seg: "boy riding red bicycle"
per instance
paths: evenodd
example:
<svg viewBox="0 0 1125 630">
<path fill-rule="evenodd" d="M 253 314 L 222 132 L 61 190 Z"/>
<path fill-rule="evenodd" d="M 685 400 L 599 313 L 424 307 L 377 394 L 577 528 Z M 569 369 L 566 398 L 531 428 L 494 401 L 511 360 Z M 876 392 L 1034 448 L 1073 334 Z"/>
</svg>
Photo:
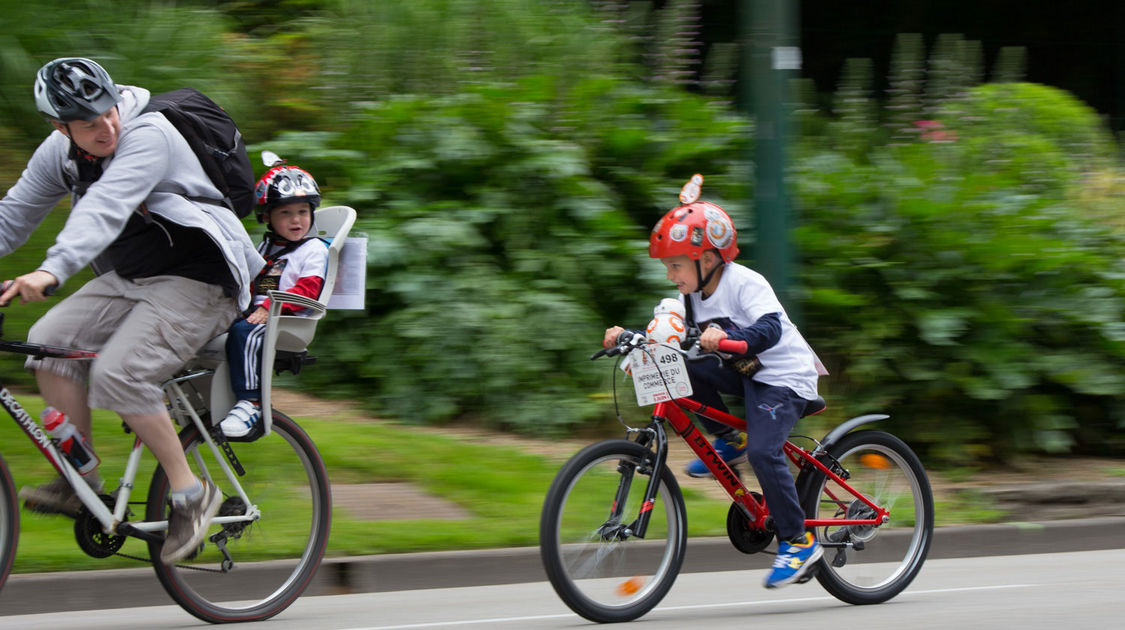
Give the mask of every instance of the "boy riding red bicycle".
<svg viewBox="0 0 1125 630">
<path fill-rule="evenodd" d="M 667 279 L 676 285 L 683 305 L 685 324 L 700 327 L 699 345 L 708 352 L 718 351 L 720 342 L 729 339 L 746 342 L 746 354 L 722 365 L 711 361 L 687 363 L 694 399 L 708 407 L 727 412 L 721 394 L 740 396 L 745 400 L 747 434 L 703 416 L 697 416 L 703 428 L 716 437 L 712 445 L 728 465 L 747 460 L 758 479 L 777 530 L 779 545 L 777 558 L 763 585 L 771 589 L 797 581 L 824 553 L 812 532 L 805 529 L 805 518 L 782 445 L 810 402 L 817 399 L 818 360 L 787 314 L 765 277 L 733 261 L 738 253 L 736 230 L 728 214 L 716 204 L 698 200 L 703 178 L 696 174 L 680 193 L 681 204 L 664 215 L 650 234 L 649 257 L 659 259 L 667 269 Z M 603 346 L 614 347 L 625 329 L 617 325 L 605 331 Z M 712 476 L 704 462 L 697 460 L 688 465 L 686 472 L 693 477 Z"/>
</svg>

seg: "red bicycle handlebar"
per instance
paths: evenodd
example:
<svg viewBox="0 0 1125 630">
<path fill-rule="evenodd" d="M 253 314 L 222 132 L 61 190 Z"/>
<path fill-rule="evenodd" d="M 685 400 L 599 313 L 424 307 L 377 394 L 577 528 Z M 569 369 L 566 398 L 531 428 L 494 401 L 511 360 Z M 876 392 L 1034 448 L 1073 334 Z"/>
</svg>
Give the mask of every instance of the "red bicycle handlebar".
<svg viewBox="0 0 1125 630">
<path fill-rule="evenodd" d="M 718 345 L 718 349 L 723 352 L 727 352 L 735 354 L 745 354 L 748 349 L 748 345 L 746 341 L 729 339 L 722 339 Z"/>
</svg>

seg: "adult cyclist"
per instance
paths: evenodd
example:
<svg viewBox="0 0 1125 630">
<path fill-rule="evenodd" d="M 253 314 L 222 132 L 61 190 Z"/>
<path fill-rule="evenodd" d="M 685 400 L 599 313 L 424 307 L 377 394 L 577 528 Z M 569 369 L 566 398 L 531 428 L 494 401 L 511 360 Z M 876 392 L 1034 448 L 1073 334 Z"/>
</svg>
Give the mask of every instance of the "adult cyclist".
<svg viewBox="0 0 1125 630">
<path fill-rule="evenodd" d="M 35 105 L 55 129 L 35 151 L 22 175 L 0 202 L 0 257 L 21 246 L 60 200 L 71 193 L 73 204 L 66 222 L 38 268 L 15 278 L 0 295 L 0 306 L 18 297 L 21 302 L 38 301 L 89 263 L 97 276 L 47 312 L 29 331 L 28 342 L 97 350 L 98 358 L 91 363 L 32 358 L 27 362 L 47 403 L 62 411 L 90 439 L 91 407 L 114 410 L 146 445 L 169 475 L 172 508 L 161 560 L 170 565 L 188 554 L 200 543 L 223 498 L 211 482 L 197 478 L 188 465 L 166 408 L 161 386 L 206 342 L 224 331 L 248 303 L 250 283 L 264 263 L 241 223 L 227 207 L 201 200 L 222 198 L 186 141 L 160 113 L 142 113 L 151 95 L 143 88 L 115 84 L 104 68 L 88 58 L 59 58 L 39 69 L 34 86 Z M 20 492 L 29 506 L 40 511 L 75 514 L 80 504 L 71 486 L 63 479 Z M 96 473 L 87 480 L 99 492 L 102 484 Z"/>
</svg>

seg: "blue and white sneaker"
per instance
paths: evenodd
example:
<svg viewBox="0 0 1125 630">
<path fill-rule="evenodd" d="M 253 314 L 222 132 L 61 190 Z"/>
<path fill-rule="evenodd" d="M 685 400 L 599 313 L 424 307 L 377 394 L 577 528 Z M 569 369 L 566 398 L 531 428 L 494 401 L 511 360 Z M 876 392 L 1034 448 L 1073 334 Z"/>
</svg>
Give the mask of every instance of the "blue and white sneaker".
<svg viewBox="0 0 1125 630">
<path fill-rule="evenodd" d="M 240 438 L 247 437 L 260 424 L 262 412 L 260 402 L 248 400 L 239 400 L 220 424 L 223 434 L 229 438 Z"/>
<path fill-rule="evenodd" d="M 779 542 L 779 549 L 771 570 L 764 582 L 765 588 L 777 588 L 791 583 L 801 578 L 823 555 L 823 549 L 811 532 L 805 532 L 802 537 L 795 540 Z"/>
<path fill-rule="evenodd" d="M 719 455 L 729 466 L 746 460 L 746 434 L 739 433 L 740 443 L 734 443 L 722 438 L 717 438 L 711 443 Z M 701 459 L 696 459 L 685 466 L 685 471 L 689 476 L 698 478 L 711 477 L 711 472 Z"/>
</svg>

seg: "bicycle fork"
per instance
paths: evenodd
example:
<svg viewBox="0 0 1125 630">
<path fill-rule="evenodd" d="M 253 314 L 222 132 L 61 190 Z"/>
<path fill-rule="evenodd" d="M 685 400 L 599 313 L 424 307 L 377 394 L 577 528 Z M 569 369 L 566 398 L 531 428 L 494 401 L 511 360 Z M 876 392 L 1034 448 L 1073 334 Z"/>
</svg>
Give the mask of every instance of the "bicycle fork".
<svg viewBox="0 0 1125 630">
<path fill-rule="evenodd" d="M 635 441 L 654 454 L 653 461 L 642 461 L 636 464 L 620 461 L 616 470 L 620 473 L 620 479 L 609 517 L 598 531 L 603 540 L 624 540 L 631 537 L 644 539 L 659 488 L 660 478 L 665 466 L 667 454 L 667 436 L 659 419 L 654 419 L 645 429 L 631 430 L 637 434 Z M 634 521 L 626 525 L 621 522 L 635 474 L 638 468 L 649 476 L 639 513 Z"/>
</svg>

